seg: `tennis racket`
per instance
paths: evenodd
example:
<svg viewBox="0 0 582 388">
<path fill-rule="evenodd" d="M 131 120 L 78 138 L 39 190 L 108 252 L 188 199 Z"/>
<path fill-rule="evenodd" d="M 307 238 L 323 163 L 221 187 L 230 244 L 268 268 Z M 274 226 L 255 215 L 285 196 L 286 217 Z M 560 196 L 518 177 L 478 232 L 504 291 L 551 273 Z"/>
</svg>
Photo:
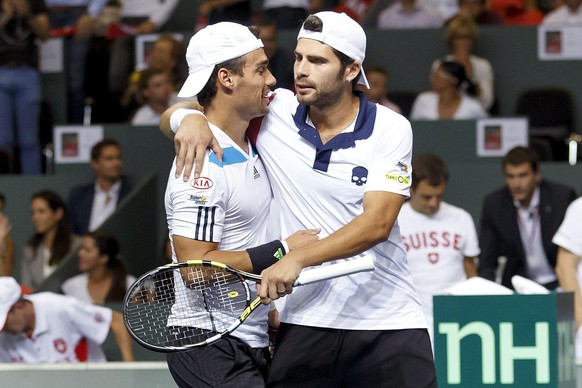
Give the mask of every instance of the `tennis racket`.
<svg viewBox="0 0 582 388">
<path fill-rule="evenodd" d="M 141 345 L 154 351 L 167 352 L 180 351 L 212 344 L 236 330 L 261 303 L 260 297 L 252 300 L 250 288 L 246 280 L 260 282 L 261 276 L 232 268 L 219 262 L 203 260 L 193 260 L 161 266 L 141 276 L 129 289 L 124 299 L 123 312 L 125 324 L 131 336 Z M 301 272 L 293 286 L 299 286 L 360 272 L 374 270 L 373 260 L 369 256 L 331 265 L 323 266 Z"/>
</svg>

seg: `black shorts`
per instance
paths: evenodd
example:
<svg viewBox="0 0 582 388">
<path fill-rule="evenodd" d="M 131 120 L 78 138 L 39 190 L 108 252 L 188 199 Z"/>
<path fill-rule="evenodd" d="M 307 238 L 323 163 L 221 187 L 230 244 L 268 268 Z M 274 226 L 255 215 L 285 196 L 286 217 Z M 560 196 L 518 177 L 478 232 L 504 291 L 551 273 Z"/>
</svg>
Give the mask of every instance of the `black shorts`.
<svg viewBox="0 0 582 388">
<path fill-rule="evenodd" d="M 203 347 L 193 348 L 192 350 L 167 354 L 166 358 L 172 377 L 179 387 L 241 387 L 264 388 L 270 362 L 270 356 L 268 348 L 252 348 L 237 338 L 228 336 L 214 344 Z"/>
<path fill-rule="evenodd" d="M 428 331 L 423 329 L 389 330 L 374 331 L 370 330 L 342 330 L 302 326 L 281 323 L 275 347 L 275 353 L 269 374 L 268 387 L 295 387 L 299 388 L 322 387 L 361 387 L 412 388 L 437 387 L 435 368 Z"/>
</svg>

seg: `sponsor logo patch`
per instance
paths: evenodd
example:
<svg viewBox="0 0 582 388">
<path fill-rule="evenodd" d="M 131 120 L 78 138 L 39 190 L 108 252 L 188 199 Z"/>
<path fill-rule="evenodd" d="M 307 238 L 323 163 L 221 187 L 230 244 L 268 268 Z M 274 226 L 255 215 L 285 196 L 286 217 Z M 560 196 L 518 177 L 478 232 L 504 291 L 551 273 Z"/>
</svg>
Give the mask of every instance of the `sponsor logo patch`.
<svg viewBox="0 0 582 388">
<path fill-rule="evenodd" d="M 189 199 L 187 200 L 192 201 L 197 205 L 206 205 L 208 201 L 207 199 L 208 198 L 204 196 L 190 195 Z"/>
<path fill-rule="evenodd" d="M 386 175 L 386 179 L 390 181 L 394 181 L 404 185 L 408 185 L 410 184 L 410 180 L 409 177 L 402 175 L 401 175 L 394 173 L 387 173 Z"/>
<path fill-rule="evenodd" d="M 397 167 L 403 172 L 408 172 L 409 166 L 405 164 L 399 161 L 399 162 L 396 163 L 396 167 Z"/>
<path fill-rule="evenodd" d="M 63 338 L 58 338 L 53 341 L 54 348 L 60 353 L 65 353 L 67 349 L 67 345 Z"/>
<path fill-rule="evenodd" d="M 203 190 L 211 188 L 213 185 L 213 183 L 211 179 L 204 177 L 200 177 L 194 179 L 190 181 L 190 185 L 194 188 Z"/>
<path fill-rule="evenodd" d="M 253 170 L 254 178 L 255 180 L 259 178 L 261 176 L 257 168 L 255 167 L 257 166 L 253 166 Z"/>
</svg>

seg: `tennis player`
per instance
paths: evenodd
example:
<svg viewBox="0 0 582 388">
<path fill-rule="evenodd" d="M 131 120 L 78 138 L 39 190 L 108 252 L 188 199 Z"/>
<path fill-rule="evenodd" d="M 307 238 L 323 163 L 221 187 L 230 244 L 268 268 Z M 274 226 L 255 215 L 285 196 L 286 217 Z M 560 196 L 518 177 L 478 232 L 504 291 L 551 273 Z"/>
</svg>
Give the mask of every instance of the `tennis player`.
<svg viewBox="0 0 582 388">
<path fill-rule="evenodd" d="M 276 344 L 276 351 L 268 382 L 271 387 L 372 387 L 437 387 L 429 336 L 419 300 L 406 264 L 405 251 L 396 218 L 409 190 L 411 178 L 412 131 L 407 119 L 385 108 L 368 102 L 364 95 L 354 91 L 356 84 L 368 85 L 362 66 L 365 55 L 366 37 L 362 27 L 346 15 L 333 12 L 320 12 L 307 18 L 298 35 L 294 64 L 296 96 L 288 90 L 277 89 L 255 143 L 269 174 L 276 204 L 272 216 L 278 223 L 283 235 L 297 228 L 321 227 L 324 238 L 306 247 L 294 250 L 264 271 L 259 293 L 266 303 L 288 294 L 280 318 L 282 322 Z M 174 129 L 180 128 L 176 141 L 180 162 L 185 162 L 189 172 L 194 153 L 191 144 L 211 144 L 213 139 L 204 132 L 200 114 L 180 108 L 168 111 L 162 124 L 167 134 L 170 120 Z M 292 290 L 291 285 L 304 267 L 329 264 L 336 260 L 352 260 L 370 254 L 375 260 L 376 270 L 372 273 L 361 273 Z M 198 154 L 196 170 L 201 168 Z"/>
<path fill-rule="evenodd" d="M 249 28 L 238 24 L 225 22 L 206 27 L 193 36 L 188 47 L 186 57 L 189 67 L 189 75 L 179 94 L 182 98 L 196 96 L 206 113 L 213 133 L 225 153 L 221 161 L 209 150 L 205 156 L 205 165 L 200 177 L 187 182 L 175 177 L 175 163 L 169 178 L 165 198 L 166 212 L 174 262 L 192 259 L 211 259 L 248 271 L 262 271 L 270 262 L 265 257 L 281 257 L 289 249 L 279 240 L 266 242 L 267 217 L 271 199 L 271 190 L 265 169 L 255 150 L 244 134 L 251 118 L 267 114 L 271 86 L 275 84 L 275 79 L 268 69 L 268 60 L 263 50 L 263 44 Z M 264 387 L 270 358 L 268 348 L 267 321 L 268 305 L 253 314 L 230 336 L 212 346 L 166 355 L 171 374 L 179 387 Z M 188 306 L 175 304 L 168 322 L 172 330 L 193 330 L 187 324 L 188 318 L 195 314 Z M 176 298 L 186 300 L 191 304 L 205 303 L 203 292 L 188 289 L 178 276 L 174 281 Z M 298 239 L 288 238 L 289 245 L 293 248 L 300 241 L 308 242 L 316 240 L 318 230 L 298 232 Z M 220 324 L 218 315 L 214 327 L 206 329 L 217 331 Z M 256 295 L 255 285 L 250 287 Z M 246 247 L 255 247 L 245 252 Z"/>
</svg>

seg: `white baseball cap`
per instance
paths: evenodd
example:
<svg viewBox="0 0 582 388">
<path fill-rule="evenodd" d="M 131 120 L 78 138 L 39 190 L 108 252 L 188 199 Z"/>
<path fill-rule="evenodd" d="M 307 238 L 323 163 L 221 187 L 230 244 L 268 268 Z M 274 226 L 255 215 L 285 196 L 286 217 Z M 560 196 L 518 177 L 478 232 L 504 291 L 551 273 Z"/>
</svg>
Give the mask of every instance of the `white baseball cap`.
<svg viewBox="0 0 582 388">
<path fill-rule="evenodd" d="M 195 34 L 190 40 L 186 53 L 186 58 L 189 68 L 189 74 L 178 95 L 180 97 L 189 97 L 196 96 L 207 83 L 216 65 L 241 56 L 263 47 L 262 41 L 253 35 L 247 26 L 231 22 L 220 22 L 206 27 Z"/>
<path fill-rule="evenodd" d="M 363 67 L 363 63 L 365 58 L 366 44 L 366 35 L 361 25 L 348 16 L 347 14 L 330 11 L 324 11 L 313 14 L 323 21 L 322 32 L 308 31 L 302 26 L 296 39 L 305 38 L 319 41 L 328 45 L 352 59 L 360 61 L 362 66 L 358 83 L 370 88 Z"/>
<path fill-rule="evenodd" d="M 15 279 L 11 277 L 4 276 L 0 278 L 0 330 L 3 328 L 6 322 L 8 312 L 17 301 L 21 298 L 22 292 L 20 286 Z"/>
</svg>

